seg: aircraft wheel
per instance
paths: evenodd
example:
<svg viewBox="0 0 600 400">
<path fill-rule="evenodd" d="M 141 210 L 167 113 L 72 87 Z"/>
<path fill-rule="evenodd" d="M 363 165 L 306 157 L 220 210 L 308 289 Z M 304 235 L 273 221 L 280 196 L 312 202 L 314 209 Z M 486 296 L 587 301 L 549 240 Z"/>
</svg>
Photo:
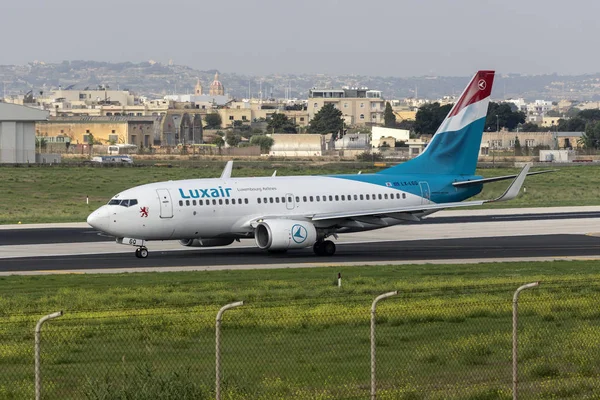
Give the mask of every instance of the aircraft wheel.
<svg viewBox="0 0 600 400">
<path fill-rule="evenodd" d="M 143 247 L 139 249 L 139 258 L 147 258 L 149 253 L 147 249 L 148 248 Z"/>
<path fill-rule="evenodd" d="M 135 251 L 135 255 L 137 258 L 141 258 L 140 255 L 140 248 L 137 248 Z"/>
<path fill-rule="evenodd" d="M 316 255 L 320 256 L 324 255 L 323 252 L 323 243 L 322 241 L 318 241 L 314 243 L 313 247 L 313 251 L 315 254 Z"/>
<path fill-rule="evenodd" d="M 321 248 L 322 246 L 322 254 L 326 256 L 332 256 L 335 254 L 336 250 L 336 246 L 332 241 L 328 240 L 327 240 L 322 243 Z"/>
</svg>

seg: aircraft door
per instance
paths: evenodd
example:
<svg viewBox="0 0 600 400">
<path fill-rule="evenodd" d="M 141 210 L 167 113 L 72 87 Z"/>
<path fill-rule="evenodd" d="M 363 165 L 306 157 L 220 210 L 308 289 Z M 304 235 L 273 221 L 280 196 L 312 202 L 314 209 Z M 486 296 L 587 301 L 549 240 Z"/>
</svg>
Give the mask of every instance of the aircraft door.
<svg viewBox="0 0 600 400">
<path fill-rule="evenodd" d="M 289 210 L 293 210 L 295 207 L 295 202 L 293 194 L 289 193 L 288 193 L 285 195 L 286 199 L 286 208 Z"/>
<path fill-rule="evenodd" d="M 157 193 L 159 197 L 160 205 L 160 218 L 173 218 L 173 208 L 170 194 L 167 189 L 157 189 Z"/>
<path fill-rule="evenodd" d="M 421 204 L 429 204 L 431 195 L 430 193 L 430 189 L 427 181 L 420 181 L 419 184 L 421 191 L 422 197 Z"/>
</svg>

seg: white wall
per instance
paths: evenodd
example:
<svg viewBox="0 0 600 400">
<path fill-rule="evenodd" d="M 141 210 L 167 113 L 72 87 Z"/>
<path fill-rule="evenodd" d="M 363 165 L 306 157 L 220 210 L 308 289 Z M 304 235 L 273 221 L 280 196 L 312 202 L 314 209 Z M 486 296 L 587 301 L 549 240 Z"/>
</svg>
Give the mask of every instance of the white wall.
<svg viewBox="0 0 600 400">
<path fill-rule="evenodd" d="M 371 143 L 373 148 L 379 147 L 381 137 L 393 137 L 396 141 L 400 141 L 407 142 L 410 136 L 410 132 L 409 130 L 379 127 L 374 126 L 372 129 L 372 138 Z"/>
<path fill-rule="evenodd" d="M 48 112 L 19 105 L 0 103 L 0 163 L 35 163 L 35 121 L 45 120 L 48 116 Z"/>
</svg>

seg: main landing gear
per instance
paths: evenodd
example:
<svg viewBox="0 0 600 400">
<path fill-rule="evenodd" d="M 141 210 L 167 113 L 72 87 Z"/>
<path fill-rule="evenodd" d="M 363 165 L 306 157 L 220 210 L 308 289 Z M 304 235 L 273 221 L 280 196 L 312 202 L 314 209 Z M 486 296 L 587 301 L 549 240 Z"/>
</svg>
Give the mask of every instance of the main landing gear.
<svg viewBox="0 0 600 400">
<path fill-rule="evenodd" d="M 324 240 L 326 241 L 317 241 L 313 246 L 313 250 L 316 255 L 321 256 L 331 256 L 335 254 L 336 248 L 335 243 L 329 240 Z"/>
<path fill-rule="evenodd" d="M 143 258 L 143 259 L 147 258 L 149 253 L 147 248 L 143 246 L 141 247 L 140 247 L 135 250 L 135 254 L 137 258 Z"/>
</svg>

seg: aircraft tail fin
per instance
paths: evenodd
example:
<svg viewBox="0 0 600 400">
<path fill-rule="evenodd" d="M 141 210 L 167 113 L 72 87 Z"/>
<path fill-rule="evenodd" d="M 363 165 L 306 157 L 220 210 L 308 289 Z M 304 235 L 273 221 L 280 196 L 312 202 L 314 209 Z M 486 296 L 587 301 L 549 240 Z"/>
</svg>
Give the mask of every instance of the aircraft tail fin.
<svg viewBox="0 0 600 400">
<path fill-rule="evenodd" d="M 415 158 L 406 162 L 379 172 L 383 174 L 438 174 L 473 175 L 476 168 L 495 72 L 487 70 L 483 70 L 476 73 L 438 129 L 430 142 L 422 153 Z"/>
</svg>

